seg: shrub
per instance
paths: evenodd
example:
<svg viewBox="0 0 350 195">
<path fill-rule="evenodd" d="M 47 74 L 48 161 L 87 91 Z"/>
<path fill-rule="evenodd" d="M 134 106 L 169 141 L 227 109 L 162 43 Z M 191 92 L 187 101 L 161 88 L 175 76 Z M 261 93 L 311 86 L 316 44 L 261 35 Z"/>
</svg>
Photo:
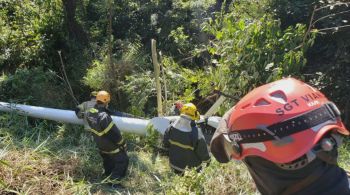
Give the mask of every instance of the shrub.
<svg viewBox="0 0 350 195">
<path fill-rule="evenodd" d="M 59 81 L 57 76 L 55 72 L 51 71 L 45 71 L 41 68 L 34 68 L 30 69 L 25 68 L 19 69 L 13 74 L 6 75 L 2 75 L 0 82 L 0 98 L 4 101 L 25 102 L 29 104 L 34 105 L 54 107 L 63 107 L 65 99 L 69 97 L 65 87 L 63 86 L 61 81 Z"/>
</svg>

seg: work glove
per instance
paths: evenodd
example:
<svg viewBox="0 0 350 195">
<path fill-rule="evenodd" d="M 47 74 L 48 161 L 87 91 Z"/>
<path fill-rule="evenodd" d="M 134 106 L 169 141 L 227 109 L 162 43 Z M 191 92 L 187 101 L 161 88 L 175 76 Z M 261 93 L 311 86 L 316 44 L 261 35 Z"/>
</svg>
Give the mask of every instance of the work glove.
<svg viewBox="0 0 350 195">
<path fill-rule="evenodd" d="M 197 121 L 196 122 L 197 125 L 208 125 L 208 117 L 206 117 Z"/>
<path fill-rule="evenodd" d="M 80 119 L 84 118 L 84 113 L 80 107 L 76 107 L 74 111 L 75 111 L 76 116 Z"/>
</svg>

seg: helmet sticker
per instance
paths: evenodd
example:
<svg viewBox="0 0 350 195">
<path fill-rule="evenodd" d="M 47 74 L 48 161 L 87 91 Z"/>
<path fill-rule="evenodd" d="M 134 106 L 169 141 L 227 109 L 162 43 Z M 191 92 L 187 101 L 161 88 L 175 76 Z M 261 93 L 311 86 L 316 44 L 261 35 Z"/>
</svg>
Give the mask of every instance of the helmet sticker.
<svg viewBox="0 0 350 195">
<path fill-rule="evenodd" d="M 316 99 L 322 98 L 322 95 L 321 95 L 317 93 L 310 93 L 303 95 L 298 99 L 294 99 L 286 103 L 281 107 L 276 109 L 275 111 L 279 116 L 283 116 L 286 112 L 291 111 L 295 108 L 300 106 L 300 102 L 304 102 L 310 107 L 312 107 L 320 104 L 320 102 Z"/>
<path fill-rule="evenodd" d="M 319 94 L 315 93 L 309 93 L 311 94 L 307 94 L 300 97 L 306 102 L 310 102 L 308 101 L 313 100 L 323 97 Z"/>
<path fill-rule="evenodd" d="M 285 113 L 285 111 L 290 111 L 294 109 L 294 108 L 299 106 L 299 102 L 298 104 L 297 99 L 295 99 L 285 104 L 283 105 L 285 106 L 276 109 L 276 113 L 280 116 L 284 115 Z"/>
<path fill-rule="evenodd" d="M 242 140 L 243 139 L 239 133 L 231 133 L 230 135 L 229 133 L 229 138 L 233 141 L 237 142 Z"/>
</svg>

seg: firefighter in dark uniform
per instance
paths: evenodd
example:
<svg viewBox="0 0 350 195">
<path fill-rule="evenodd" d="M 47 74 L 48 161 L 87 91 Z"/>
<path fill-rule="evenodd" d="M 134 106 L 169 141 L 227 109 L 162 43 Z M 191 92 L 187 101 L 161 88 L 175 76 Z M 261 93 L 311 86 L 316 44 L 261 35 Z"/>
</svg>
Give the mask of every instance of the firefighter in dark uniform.
<svg viewBox="0 0 350 195">
<path fill-rule="evenodd" d="M 125 142 L 119 130 L 113 122 L 111 117 L 108 113 L 107 107 L 110 100 L 110 94 L 105 91 L 99 91 L 96 96 L 96 100 L 85 102 L 79 105 L 76 111 L 77 116 L 84 119 L 85 125 L 86 130 L 92 132 L 93 137 L 102 158 L 103 159 L 104 175 L 109 177 L 110 181 L 118 181 L 124 177 L 125 177 L 129 162 L 129 159 L 127 155 Z M 121 187 L 120 184 L 111 182 L 112 187 Z"/>
<path fill-rule="evenodd" d="M 198 172 L 201 168 L 202 161 L 209 163 L 210 157 L 206 143 L 203 135 L 200 129 L 199 129 L 194 121 L 199 119 L 200 115 L 195 105 L 191 103 L 183 105 L 180 110 L 180 118 L 173 122 L 169 128 L 165 132 L 163 141 L 163 145 L 169 152 L 169 159 L 170 165 L 174 172 L 178 174 L 182 174 L 186 168 L 196 168 Z"/>
<path fill-rule="evenodd" d="M 247 167 L 260 193 L 264 195 L 329 195 L 333 194 L 350 195 L 350 190 L 346 173 L 337 163 L 338 149 L 342 143 L 343 137 L 348 136 L 349 132 L 342 123 L 338 108 L 319 91 L 303 82 L 292 78 L 287 78 L 258 87 L 244 97 L 231 109 L 223 116 L 211 141 L 211 152 L 219 162 L 226 163 L 232 159 L 241 160 Z"/>
</svg>

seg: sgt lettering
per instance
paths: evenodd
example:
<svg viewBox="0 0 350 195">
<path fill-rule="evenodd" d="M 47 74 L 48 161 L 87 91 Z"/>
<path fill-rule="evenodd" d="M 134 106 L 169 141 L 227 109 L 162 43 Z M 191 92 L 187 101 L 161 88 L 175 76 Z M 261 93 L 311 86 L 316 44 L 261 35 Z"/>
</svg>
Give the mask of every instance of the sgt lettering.
<svg viewBox="0 0 350 195">
<path fill-rule="evenodd" d="M 316 100 L 323 97 L 321 95 L 317 93 L 310 93 L 308 94 L 303 95 L 298 99 L 294 99 L 291 101 L 283 105 L 283 107 L 278 108 L 275 110 L 276 114 L 277 114 L 280 116 L 284 115 L 286 112 L 291 111 L 295 108 L 300 106 L 300 102 L 305 102 L 307 106 L 311 107 L 319 104 L 319 101 Z"/>
<path fill-rule="evenodd" d="M 279 108 L 276 109 L 276 113 L 280 116 L 285 114 L 286 111 L 290 111 L 294 109 L 294 107 L 298 107 L 299 105 L 298 101 L 296 100 L 298 99 L 295 99 L 285 104 L 284 105 L 283 107 Z"/>
</svg>

